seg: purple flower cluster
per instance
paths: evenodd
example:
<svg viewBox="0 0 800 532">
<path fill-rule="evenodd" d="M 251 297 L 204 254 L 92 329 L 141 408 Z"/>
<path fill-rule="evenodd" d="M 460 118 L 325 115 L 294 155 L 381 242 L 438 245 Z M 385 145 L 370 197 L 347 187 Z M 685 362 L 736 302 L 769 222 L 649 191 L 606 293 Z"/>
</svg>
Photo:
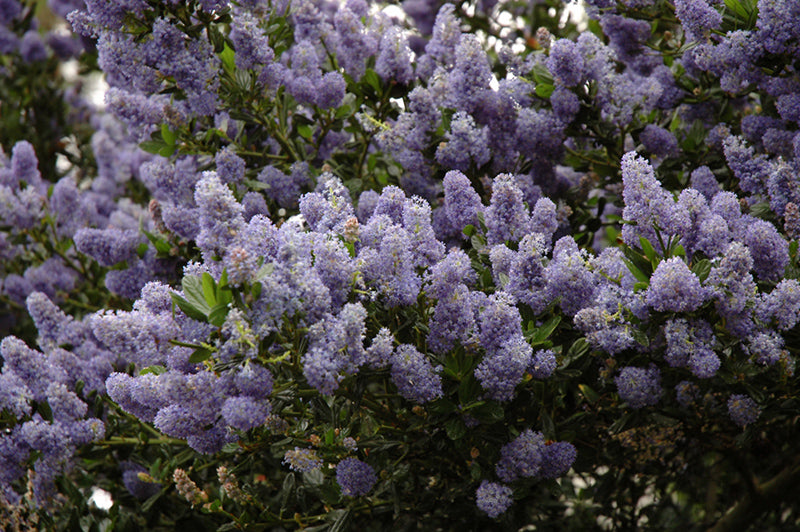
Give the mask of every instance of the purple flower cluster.
<svg viewBox="0 0 800 532">
<path fill-rule="evenodd" d="M 659 369 L 653 365 L 648 368 L 632 367 L 624 367 L 615 378 L 615 381 L 620 398 L 626 402 L 631 408 L 638 409 L 647 406 L 652 406 L 658 403 L 662 394 L 661 382 L 661 373 Z"/>
<path fill-rule="evenodd" d="M 746 395 L 738 394 L 732 394 L 727 403 L 729 415 L 735 424 L 743 428 L 756 421 L 759 416 L 761 411 L 757 404 L 753 399 Z"/>
<path fill-rule="evenodd" d="M 367 495 L 372 489 L 377 481 L 377 476 L 373 468 L 368 464 L 356 458 L 346 458 L 336 465 L 336 480 L 341 489 L 342 495 L 353 497 L 357 497 Z"/>
<path fill-rule="evenodd" d="M 476 504 L 478 508 L 492 518 L 495 518 L 506 511 L 513 503 L 513 492 L 511 488 L 497 483 L 484 480 L 477 489 L 476 494 Z"/>
</svg>

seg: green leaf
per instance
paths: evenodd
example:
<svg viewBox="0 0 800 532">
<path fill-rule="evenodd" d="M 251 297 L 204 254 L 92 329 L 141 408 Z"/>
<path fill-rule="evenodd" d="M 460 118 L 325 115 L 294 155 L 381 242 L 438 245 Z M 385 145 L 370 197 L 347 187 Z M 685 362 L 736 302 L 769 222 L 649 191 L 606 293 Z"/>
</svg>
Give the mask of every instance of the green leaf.
<svg viewBox="0 0 800 532">
<path fill-rule="evenodd" d="M 324 475 L 320 469 L 311 469 L 313 470 L 303 473 L 303 477 L 304 483 L 310 486 L 314 487 L 321 486 L 324 481 Z"/>
<path fill-rule="evenodd" d="M 555 439 L 556 435 L 556 431 L 554 422 L 551 416 L 545 410 L 541 410 L 540 414 L 542 421 L 542 432 L 546 439 Z"/>
<path fill-rule="evenodd" d="M 166 123 L 161 123 L 161 134 L 164 141 L 168 146 L 174 146 L 176 139 L 176 135 L 169 127 Z"/>
<path fill-rule="evenodd" d="M 230 310 L 229 303 L 220 303 L 212 307 L 208 315 L 208 322 L 216 327 L 221 327 L 224 323 Z"/>
<path fill-rule="evenodd" d="M 176 150 L 176 146 L 175 145 L 169 146 L 168 145 L 158 150 L 157 154 L 163 157 L 169 157 L 174 154 Z"/>
<path fill-rule="evenodd" d="M 311 139 L 313 135 L 313 129 L 308 125 L 304 125 L 297 126 L 297 131 L 299 135 L 303 138 L 307 140 Z"/>
<path fill-rule="evenodd" d="M 189 275 L 191 276 L 185 276 L 182 280 L 182 287 L 186 300 L 195 308 L 207 316 L 211 309 L 211 307 L 206 300 L 203 283 L 200 277 Z"/>
<path fill-rule="evenodd" d="M 157 252 L 167 254 L 171 251 L 172 247 L 169 242 L 162 238 L 156 235 L 145 230 L 142 231 L 148 239 L 154 246 L 156 248 Z"/>
<path fill-rule="evenodd" d="M 640 236 L 639 239 L 640 244 L 643 251 L 648 260 L 654 269 L 657 267 L 660 261 L 660 258 L 650 242 L 645 238 Z"/>
<path fill-rule="evenodd" d="M 590 348 L 588 341 L 584 338 L 578 338 L 570 347 L 565 357 L 565 362 L 568 364 L 582 357 L 589 352 Z"/>
<path fill-rule="evenodd" d="M 225 43 L 222 51 L 218 54 L 220 58 L 226 71 L 231 72 L 235 71 L 235 53 L 233 49 L 226 43 Z"/>
<path fill-rule="evenodd" d="M 281 505 L 281 509 L 284 510 L 286 509 L 288 501 L 295 487 L 295 477 L 294 473 L 290 473 L 284 477 L 284 479 L 280 493 Z"/>
<path fill-rule="evenodd" d="M 458 394 L 459 401 L 463 406 L 471 403 L 480 395 L 481 391 L 480 386 L 472 373 L 468 373 L 463 379 L 459 385 Z"/>
<path fill-rule="evenodd" d="M 159 154 L 162 149 L 168 149 L 169 147 L 162 141 L 147 140 L 139 143 L 139 148 L 148 153 L 155 154 Z"/>
<path fill-rule="evenodd" d="M 552 333 L 560 323 L 562 319 L 560 315 L 555 315 L 542 325 L 538 329 L 531 339 L 531 344 L 536 344 L 543 343 Z"/>
<path fill-rule="evenodd" d="M 711 261 L 707 259 L 703 259 L 693 264 L 691 271 L 699 278 L 701 282 L 705 281 L 709 274 L 711 269 Z"/>
<path fill-rule="evenodd" d="M 538 97 L 545 99 L 549 99 L 554 91 L 554 86 L 551 84 L 537 84 L 534 91 Z"/>
<path fill-rule="evenodd" d="M 191 303 L 181 296 L 176 293 L 171 293 L 171 296 L 174 304 L 175 304 L 190 318 L 198 321 L 205 322 L 207 321 L 207 315 Z"/>
<path fill-rule="evenodd" d="M 456 440 L 461 439 L 465 435 L 467 431 L 466 426 L 463 421 L 460 417 L 449 420 L 445 425 L 446 433 L 451 440 Z"/>
<path fill-rule="evenodd" d="M 532 73 L 534 81 L 538 84 L 548 84 L 553 85 L 554 80 L 552 75 L 545 65 L 541 62 L 536 64 L 533 68 Z"/>
<path fill-rule="evenodd" d="M 477 407 L 473 409 L 472 413 L 480 420 L 489 424 L 504 420 L 504 411 L 503 406 L 496 402 L 488 402 L 483 405 Z"/>
<path fill-rule="evenodd" d="M 335 519 L 333 523 L 330 528 L 330 532 L 342 532 L 349 529 L 348 523 L 351 514 L 351 510 L 349 509 L 337 510 L 331 512 L 331 515 L 335 515 Z"/>
<path fill-rule="evenodd" d="M 141 507 L 142 512 L 148 512 L 151 508 L 165 492 L 167 488 L 165 488 L 160 491 L 146 500 Z"/>
<path fill-rule="evenodd" d="M 588 403 L 592 404 L 596 403 L 599 399 L 600 395 L 589 386 L 585 384 L 579 384 L 578 387 L 584 397 Z"/>
<path fill-rule="evenodd" d="M 139 373 L 139 376 L 149 374 L 160 375 L 166 372 L 167 368 L 161 365 L 154 365 L 143 368 Z"/>
<path fill-rule="evenodd" d="M 649 286 L 649 277 L 642 272 L 638 267 L 633 264 L 633 262 L 627 259 L 623 259 L 630 272 L 631 272 L 638 281 L 645 283 Z"/>
<path fill-rule="evenodd" d="M 189 358 L 189 363 L 195 364 L 200 363 L 210 358 L 212 353 L 209 349 L 202 347 L 196 349 Z"/>
<path fill-rule="evenodd" d="M 371 87 L 373 88 L 376 93 L 380 93 L 382 88 L 380 79 L 376 72 L 372 69 L 368 68 L 365 73 L 362 79 L 364 81 Z"/>
<path fill-rule="evenodd" d="M 216 295 L 217 291 L 217 287 L 215 281 L 208 272 L 203 272 L 201 279 L 201 285 L 205 302 L 207 303 L 209 307 L 214 307 L 217 303 L 217 299 Z"/>
</svg>

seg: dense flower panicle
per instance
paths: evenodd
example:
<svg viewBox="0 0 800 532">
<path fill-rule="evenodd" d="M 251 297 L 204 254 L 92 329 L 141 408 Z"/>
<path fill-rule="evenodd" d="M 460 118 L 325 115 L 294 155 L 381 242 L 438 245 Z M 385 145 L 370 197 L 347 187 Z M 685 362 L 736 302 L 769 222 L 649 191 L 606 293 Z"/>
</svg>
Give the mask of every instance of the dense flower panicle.
<svg viewBox="0 0 800 532">
<path fill-rule="evenodd" d="M 217 173 L 221 181 L 227 184 L 240 184 L 244 178 L 246 167 L 245 161 L 237 155 L 232 147 L 230 146 L 217 152 L 215 156 L 215 161 Z"/>
<path fill-rule="evenodd" d="M 652 276 L 645 296 L 648 306 L 658 311 L 684 312 L 695 310 L 701 306 L 706 296 L 705 291 L 697 277 L 680 257 L 674 257 L 663 261 L 659 264 Z"/>
<path fill-rule="evenodd" d="M 763 332 L 755 334 L 748 339 L 748 343 L 744 347 L 745 349 L 755 361 L 759 364 L 772 366 L 777 363 L 781 358 L 784 353 L 783 349 L 784 343 L 783 337 L 774 332 Z"/>
<path fill-rule="evenodd" d="M 260 426 L 264 423 L 271 410 L 269 403 L 264 401 L 258 401 L 251 397 L 247 396 L 234 396 L 226 399 L 221 409 L 221 413 L 226 423 L 236 429 L 244 431 Z"/>
<path fill-rule="evenodd" d="M 272 393 L 273 381 L 273 377 L 270 371 L 265 367 L 252 361 L 247 363 L 244 367 L 234 373 L 234 383 L 239 392 L 245 395 L 258 399 L 264 399 Z"/>
<path fill-rule="evenodd" d="M 99 229 L 85 228 L 79 230 L 74 237 L 76 249 L 96 260 L 101 266 L 110 267 L 120 262 L 131 259 L 135 256 L 137 245 L 141 239 L 138 232 L 130 230 L 122 230 L 114 228 Z"/>
<path fill-rule="evenodd" d="M 422 280 L 415 270 L 412 246 L 412 240 L 406 230 L 400 226 L 390 226 L 386 227 L 378 248 L 363 248 L 358 256 L 358 260 L 363 264 L 362 270 L 368 282 L 374 283 L 386 300 L 388 306 L 409 305 L 416 301 L 421 288 Z"/>
<path fill-rule="evenodd" d="M 553 256 L 544 273 L 544 278 L 547 283 L 548 299 L 558 300 L 562 310 L 567 316 L 574 316 L 578 311 L 592 303 L 594 291 L 597 283 L 596 276 L 589 270 L 586 254 L 580 251 L 572 236 L 564 236 L 556 243 L 553 252 Z"/>
<path fill-rule="evenodd" d="M 443 181 L 444 193 L 444 208 L 449 222 L 459 235 L 466 238 L 461 231 L 468 225 L 478 226 L 478 214 L 484 212 L 484 207 L 479 196 L 472 186 L 468 178 L 458 170 L 452 170 L 446 173 Z"/>
<path fill-rule="evenodd" d="M 418 196 L 414 196 L 406 201 L 403 207 L 402 222 L 411 240 L 414 265 L 420 267 L 431 267 L 444 257 L 445 245 L 437 239 L 431 223 L 431 209 L 429 203 Z"/>
<path fill-rule="evenodd" d="M 748 336 L 755 325 L 749 315 L 749 308 L 755 305 L 757 301 L 757 287 L 750 272 L 753 266 L 753 261 L 749 249 L 740 242 L 731 242 L 718 264 L 712 267 L 705 284 L 711 296 L 715 301 L 715 305 L 720 315 L 726 318 L 728 328 L 732 333 L 741 338 Z"/>
<path fill-rule="evenodd" d="M 713 377 L 717 372 L 721 365 L 721 361 L 718 355 L 712 349 L 706 348 L 699 348 L 690 357 L 688 366 L 694 375 L 699 378 L 706 379 Z"/>
<path fill-rule="evenodd" d="M 760 415 L 761 410 L 755 401 L 747 395 L 739 394 L 734 394 L 729 397 L 727 404 L 729 415 L 735 424 L 743 428 L 750 424 L 754 423 Z"/>
<path fill-rule="evenodd" d="M 550 377 L 557 367 L 557 362 L 555 354 L 552 350 L 539 350 L 534 356 L 532 361 L 527 371 L 536 379 L 545 379 Z"/>
<path fill-rule="evenodd" d="M 12 371 L 30 391 L 35 401 L 44 401 L 47 396 L 47 389 L 50 384 L 56 382 L 63 383 L 67 382 L 68 376 L 64 369 L 52 363 L 44 353 L 30 348 L 21 340 L 14 336 L 6 336 L 0 343 L 0 354 L 4 362 L 3 371 Z"/>
<path fill-rule="evenodd" d="M 557 87 L 550 96 L 550 100 L 553 111 L 557 120 L 565 124 L 570 124 L 580 110 L 581 106 L 581 102 L 577 95 L 572 91 L 562 87 Z"/>
<path fill-rule="evenodd" d="M 375 54 L 378 42 L 365 27 L 360 16 L 353 12 L 347 4 L 342 4 L 336 12 L 333 20 L 337 38 L 337 61 L 350 76 L 356 79 L 360 78 L 364 72 L 364 64 L 367 57 Z"/>
<path fill-rule="evenodd" d="M 763 294 L 757 308 L 757 314 L 760 321 L 770 324 L 775 324 L 779 330 L 786 331 L 794 328 L 800 319 L 800 283 L 794 279 L 782 279 L 769 294 Z"/>
<path fill-rule="evenodd" d="M 372 340 L 370 347 L 366 351 L 366 363 L 371 367 L 376 369 L 384 367 L 389 365 L 394 351 L 394 339 L 390 330 L 383 326 Z"/>
<path fill-rule="evenodd" d="M 568 442 L 553 442 L 546 445 L 543 452 L 540 476 L 550 479 L 557 478 L 567 473 L 577 457 L 577 450 L 574 445 Z"/>
<path fill-rule="evenodd" d="M 676 155 L 679 151 L 677 139 L 673 133 L 668 130 L 653 124 L 648 124 L 644 129 L 640 135 L 640 140 L 646 149 L 651 153 L 659 157 L 667 157 Z"/>
<path fill-rule="evenodd" d="M 778 54 L 789 52 L 796 48 L 800 32 L 794 23 L 800 15 L 800 10 L 794 2 L 785 0 L 769 1 L 761 0 L 757 3 L 759 16 L 756 25 L 758 32 L 758 39 L 767 51 Z"/>
<path fill-rule="evenodd" d="M 487 353 L 492 353 L 502 348 L 505 343 L 522 337 L 522 331 L 521 316 L 518 309 L 514 304 L 513 298 L 507 293 L 502 291 L 489 296 L 485 306 L 479 313 L 480 329 L 479 339 L 482 346 Z"/>
<path fill-rule="evenodd" d="M 558 39 L 551 45 L 549 54 L 546 64 L 548 68 L 553 75 L 556 82 L 568 87 L 573 87 L 577 85 L 582 81 L 584 72 L 584 59 L 578 46 L 575 42 L 567 39 Z"/>
<path fill-rule="evenodd" d="M 439 146 L 436 152 L 436 161 L 444 167 L 467 172 L 473 164 L 477 169 L 489 162 L 491 155 L 488 143 L 488 133 L 485 127 L 477 127 L 471 115 L 459 110 L 453 117 L 450 124 L 450 131 L 445 133 L 445 139 Z"/>
<path fill-rule="evenodd" d="M 527 429 L 511 442 L 503 446 L 500 451 L 501 457 L 496 466 L 496 472 L 499 478 L 505 482 L 511 482 L 521 477 L 529 478 L 539 474 L 543 461 L 543 456 L 545 452 L 545 440 L 541 432 L 534 432 L 530 429 Z"/>
<path fill-rule="evenodd" d="M 638 409 L 647 406 L 652 406 L 658 403 L 662 394 L 661 382 L 661 374 L 657 367 L 653 366 L 648 368 L 630 367 L 623 367 L 619 374 L 615 377 L 615 381 L 620 398 L 628 404 L 631 408 Z"/>
<path fill-rule="evenodd" d="M 246 70 L 264 68 L 274 60 L 274 52 L 269 46 L 268 37 L 258 25 L 258 20 L 248 12 L 240 12 L 233 18 L 230 35 L 235 51 L 235 63 L 237 68 Z"/>
<path fill-rule="evenodd" d="M 697 356 L 704 351 L 713 351 L 713 343 L 714 337 L 710 326 L 705 320 L 698 320 L 691 323 L 682 318 L 677 318 L 666 321 L 663 330 L 667 346 L 664 357 L 671 367 L 684 367 L 689 363 L 691 358 Z"/>
<path fill-rule="evenodd" d="M 270 165 L 265 166 L 257 176 L 257 180 L 261 183 L 266 186 L 264 191 L 267 196 L 278 203 L 281 207 L 288 208 L 296 205 L 301 195 L 301 190 L 307 183 L 309 179 L 308 172 L 308 167 L 306 163 L 295 163 L 291 168 L 290 174 L 287 175 L 280 170 Z"/>
<path fill-rule="evenodd" d="M 475 330 L 475 314 L 474 303 L 469 289 L 464 284 L 456 284 L 440 296 L 433 310 L 433 314 L 428 324 L 429 332 L 427 339 L 428 345 L 431 351 L 438 354 L 446 353 L 458 343 L 468 343 L 473 337 Z"/>
<path fill-rule="evenodd" d="M 515 335 L 503 343 L 498 348 L 487 352 L 482 360 L 475 370 L 475 375 L 488 396 L 497 401 L 506 401 L 513 398 L 515 388 L 522 380 L 526 371 L 532 362 L 532 348 L 522 335 Z"/>
<path fill-rule="evenodd" d="M 434 265 L 428 269 L 425 276 L 426 290 L 429 296 L 438 299 L 445 298 L 459 288 L 460 284 L 471 286 L 477 281 L 477 275 L 472 266 L 469 256 L 459 248 L 451 248 L 446 255 Z"/>
<path fill-rule="evenodd" d="M 589 343 L 612 355 L 619 353 L 633 346 L 635 342 L 632 333 L 633 325 L 626 320 L 622 314 L 622 306 L 616 290 L 610 287 L 603 287 L 600 291 L 600 298 L 615 305 L 613 310 L 609 310 L 606 305 L 598 305 L 585 308 L 579 311 L 574 318 L 575 326 L 585 334 Z"/>
<path fill-rule="evenodd" d="M 433 61 L 442 65 L 453 65 L 455 61 L 455 50 L 461 39 L 460 23 L 454 14 L 455 7 L 451 4 L 444 4 L 440 9 L 436 17 L 432 30 L 432 36 L 425 48 L 425 52 Z M 427 71 L 423 72 L 418 71 L 418 75 L 427 75 L 431 73 Z"/>
<path fill-rule="evenodd" d="M 344 304 L 352 288 L 357 270 L 357 265 L 350 255 L 347 249 L 340 239 L 327 236 L 322 236 L 314 240 L 314 268 L 322 281 L 329 290 L 331 298 L 331 304 L 338 308 Z"/>
<path fill-rule="evenodd" d="M 689 408 L 691 406 L 699 399 L 700 393 L 699 387 L 694 382 L 683 380 L 675 386 L 676 398 L 679 404 L 685 408 Z"/>
<path fill-rule="evenodd" d="M 80 340 L 74 330 L 72 316 L 67 315 L 42 292 L 33 292 L 26 298 L 26 306 L 39 332 L 38 343 L 43 350 L 48 351 L 52 348 L 64 343 L 75 343 Z"/>
<path fill-rule="evenodd" d="M 758 194 L 765 191 L 770 171 L 770 165 L 763 155 L 756 156 L 752 146 L 746 146 L 744 141 L 740 137 L 730 136 L 723 143 L 725 155 L 728 165 L 738 180 L 740 188 L 745 192 L 752 194 Z"/>
<path fill-rule="evenodd" d="M 243 208 L 233 195 L 229 187 L 222 183 L 216 172 L 203 172 L 203 177 L 197 182 L 195 193 L 195 201 L 199 208 L 201 231 L 197 238 L 198 247 L 209 252 L 215 252 L 223 250 L 232 237 L 236 236 L 244 225 Z"/>
<path fill-rule="evenodd" d="M 177 492 L 194 506 L 202 504 L 208 501 L 208 494 L 200 489 L 197 485 L 188 475 L 184 470 L 177 468 L 173 474 L 173 479 Z"/>
<path fill-rule="evenodd" d="M 477 489 L 476 494 L 476 506 L 490 517 L 494 519 L 506 511 L 513 503 L 513 492 L 511 488 L 497 483 L 484 480 Z"/>
<path fill-rule="evenodd" d="M 326 395 L 332 395 L 346 374 L 353 374 L 366 360 L 366 353 L 363 347 L 366 311 L 360 303 L 347 303 L 336 317 L 329 315 L 311 326 L 309 332 L 309 348 L 302 358 L 304 374 L 310 384 Z"/>
<path fill-rule="evenodd" d="M 122 472 L 122 483 L 129 492 L 133 496 L 140 500 L 145 500 L 159 492 L 161 488 L 161 483 L 157 482 L 148 474 L 147 469 L 140 465 L 132 462 L 125 462 L 120 464 Z"/>
<path fill-rule="evenodd" d="M 100 312 L 94 315 L 91 321 L 92 330 L 97 338 L 110 350 L 125 360 L 136 363 L 143 367 L 163 363 L 171 346 L 168 341 L 176 338 L 179 333 L 178 325 L 171 317 L 169 312 L 153 313 L 146 311 L 135 310 L 130 312 L 120 311 L 113 311 Z"/>
<path fill-rule="evenodd" d="M 754 264 L 754 270 L 759 279 L 770 280 L 777 280 L 783 277 L 784 271 L 789 261 L 788 244 L 772 224 L 763 220 L 754 220 L 748 227 L 742 241 L 749 247 Z"/>
<path fill-rule="evenodd" d="M 650 25 L 647 21 L 628 18 L 618 15 L 609 13 L 600 16 L 600 23 L 603 31 L 609 38 L 609 45 L 616 53 L 618 59 L 635 67 L 646 69 L 646 64 L 640 66 L 640 62 L 647 60 L 643 57 L 644 46 L 643 45 L 650 35 Z"/>
<path fill-rule="evenodd" d="M 565 122 L 558 118 L 552 111 L 545 109 L 537 110 L 523 107 L 518 113 L 516 123 L 516 139 L 520 153 L 536 161 L 542 162 L 548 165 L 558 160 L 563 152 L 564 132 Z"/>
<path fill-rule="evenodd" d="M 377 476 L 373 468 L 368 464 L 358 459 L 352 458 L 346 458 L 339 462 L 336 467 L 336 480 L 344 496 L 355 497 L 367 495 L 372 489 L 377 482 Z"/>
<path fill-rule="evenodd" d="M 625 204 L 623 212 L 623 218 L 636 224 L 624 224 L 622 230 L 622 237 L 626 244 L 633 247 L 639 247 L 639 237 L 644 237 L 652 243 L 658 242 L 654 228 L 654 224 L 665 230 L 675 233 L 675 229 L 685 225 L 680 219 L 681 212 L 676 212 L 675 203 L 670 194 L 662 188 L 654 173 L 652 166 L 633 152 L 629 152 L 622 158 L 623 197 Z"/>
<path fill-rule="evenodd" d="M 491 202 L 485 213 L 485 221 L 487 229 L 487 240 L 490 245 L 499 244 L 509 241 L 518 241 L 528 232 L 530 225 L 530 215 L 523 201 L 523 194 L 512 174 L 499 174 L 493 181 Z"/>
<path fill-rule="evenodd" d="M 303 195 L 300 200 L 300 211 L 312 231 L 319 232 L 332 231 L 341 233 L 347 220 L 355 216 L 349 193 L 342 183 L 340 179 L 330 174 L 323 174 L 319 179 L 317 191 Z"/>
<path fill-rule="evenodd" d="M 392 80 L 402 84 L 407 84 L 413 80 L 414 73 L 411 61 L 411 49 L 409 48 L 408 41 L 403 31 L 393 25 L 381 38 L 380 43 L 380 51 L 376 60 L 375 71 L 385 80 Z"/>
<path fill-rule="evenodd" d="M 496 284 L 503 287 L 503 276 L 507 277 L 506 291 L 520 302 L 526 304 L 537 314 L 542 312 L 547 306 L 551 299 L 551 294 L 547 289 L 546 269 L 544 265 L 546 246 L 545 240 L 540 233 L 529 233 L 519 243 L 519 248 L 517 252 L 513 252 L 501 244 L 493 248 L 490 255 Z"/>
<path fill-rule="evenodd" d="M 434 367 L 425 355 L 419 352 L 414 346 L 407 344 L 401 344 L 395 350 L 390 359 L 392 380 L 401 396 L 412 402 L 423 404 L 442 396 L 442 386 L 440 373 L 441 367 Z"/>
<path fill-rule="evenodd" d="M 559 224 L 557 207 L 553 201 L 548 198 L 544 197 L 537 200 L 531 213 L 530 226 L 531 232 L 539 233 L 543 235 L 548 248 L 552 241 L 553 236 L 558 229 Z"/>
<path fill-rule="evenodd" d="M 695 189 L 701 192 L 708 201 L 709 201 L 721 190 L 720 185 L 711 169 L 706 166 L 700 166 L 691 172 L 690 179 L 690 186 Z"/>
<path fill-rule="evenodd" d="M 371 189 L 362 191 L 358 199 L 356 209 L 357 220 L 362 224 L 368 222 L 374 212 L 380 197 L 379 193 Z"/>
<path fill-rule="evenodd" d="M 722 14 L 713 7 L 705 0 L 677 0 L 675 3 L 675 14 L 683 26 L 687 41 L 696 40 L 700 39 L 711 30 L 716 29 L 722 24 Z"/>
</svg>

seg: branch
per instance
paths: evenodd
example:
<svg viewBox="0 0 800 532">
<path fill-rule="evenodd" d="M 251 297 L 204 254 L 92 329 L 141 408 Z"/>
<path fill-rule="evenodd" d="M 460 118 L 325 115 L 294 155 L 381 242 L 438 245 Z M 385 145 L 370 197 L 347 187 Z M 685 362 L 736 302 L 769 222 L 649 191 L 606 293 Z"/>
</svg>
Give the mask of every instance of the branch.
<svg viewBox="0 0 800 532">
<path fill-rule="evenodd" d="M 763 513 L 783 501 L 788 493 L 797 488 L 797 484 L 800 479 L 800 457 L 796 457 L 792 463 L 771 479 L 756 486 L 755 493 L 748 493 L 720 519 L 713 527 L 709 528 L 707 532 L 718 532 L 739 531 L 744 529 Z"/>
</svg>

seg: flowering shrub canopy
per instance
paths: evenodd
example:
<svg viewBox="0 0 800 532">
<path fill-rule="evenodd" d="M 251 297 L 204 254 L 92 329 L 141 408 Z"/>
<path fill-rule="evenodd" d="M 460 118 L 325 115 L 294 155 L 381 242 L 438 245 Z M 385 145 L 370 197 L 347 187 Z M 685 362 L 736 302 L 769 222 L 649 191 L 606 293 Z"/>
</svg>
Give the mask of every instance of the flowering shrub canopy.
<svg viewBox="0 0 800 532">
<path fill-rule="evenodd" d="M 46 530 L 417 529 L 638 529 L 800 527 L 790 488 L 798 482 L 798 403 L 800 183 L 800 4 L 794 0 L 587 0 L 582 16 L 558 0 L 517 1 L 213 0 L 53 0 L 0 2 L 0 523 Z M 85 85 L 101 82 L 103 103 L 91 99 Z M 97 507 L 99 489 L 109 492 L 111 507 Z"/>
</svg>

